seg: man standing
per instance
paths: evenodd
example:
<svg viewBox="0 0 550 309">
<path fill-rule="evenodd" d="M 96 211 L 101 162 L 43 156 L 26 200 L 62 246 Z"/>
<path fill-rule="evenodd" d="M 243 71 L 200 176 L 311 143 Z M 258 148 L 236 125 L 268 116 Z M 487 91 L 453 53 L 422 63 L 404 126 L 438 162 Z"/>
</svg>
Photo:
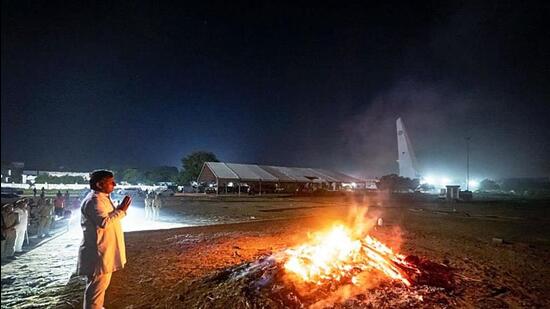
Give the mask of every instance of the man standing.
<svg viewBox="0 0 550 309">
<path fill-rule="evenodd" d="M 16 232 L 15 251 L 17 255 L 23 252 L 22 247 L 25 239 L 28 226 L 28 199 L 23 199 L 16 202 L 15 205 L 14 211 L 18 214 L 19 218 L 19 224 L 15 227 Z"/>
<path fill-rule="evenodd" d="M 50 199 L 39 199 L 39 207 L 38 211 L 39 221 L 38 232 L 37 234 L 38 238 L 42 238 L 46 236 L 50 236 L 50 232 L 52 224 L 54 221 L 54 209 Z"/>
<path fill-rule="evenodd" d="M 147 219 L 151 219 L 152 215 L 152 202 L 153 204 L 152 194 L 154 193 L 147 191 L 146 194 L 144 201 L 145 217 L 146 221 Z"/>
<path fill-rule="evenodd" d="M 70 203 L 70 194 L 68 190 L 67 189 L 64 195 L 64 206 L 68 208 L 71 204 Z"/>
<path fill-rule="evenodd" d="M 154 197 L 152 211 L 153 209 L 153 220 L 155 221 L 159 220 L 160 214 L 160 208 L 162 208 L 162 201 L 160 192 L 157 192 Z"/>
<path fill-rule="evenodd" d="M 91 173 L 89 183 L 92 190 L 81 203 L 81 224 L 84 236 L 79 252 L 77 274 L 87 276 L 87 282 L 84 297 L 84 308 L 103 308 L 105 292 L 110 283 L 112 273 L 123 268 L 126 262 L 124 235 L 119 221 L 126 215 L 127 210 L 131 203 L 131 198 L 127 195 L 119 206 L 115 207 L 109 195 L 116 185 L 113 173 L 105 170 L 99 170 Z"/>
<path fill-rule="evenodd" d="M 4 247 L 2 251 L 2 258 L 6 257 L 7 259 L 12 260 L 16 259 L 14 255 L 15 251 L 16 229 L 19 224 L 19 218 L 18 214 L 14 210 L 14 204 L 7 204 L 2 207 L 2 215 L 3 219 L 2 234 L 4 235 L 5 239 Z"/>
<path fill-rule="evenodd" d="M 55 209 L 55 215 L 59 217 L 63 217 L 64 215 L 64 203 L 63 196 L 59 190 L 54 201 Z"/>
</svg>

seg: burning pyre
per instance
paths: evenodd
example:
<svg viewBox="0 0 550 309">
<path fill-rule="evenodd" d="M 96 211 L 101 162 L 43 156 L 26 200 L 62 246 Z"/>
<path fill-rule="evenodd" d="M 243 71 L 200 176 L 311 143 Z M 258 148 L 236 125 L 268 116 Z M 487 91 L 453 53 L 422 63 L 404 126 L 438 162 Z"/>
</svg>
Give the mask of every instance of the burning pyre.
<svg viewBox="0 0 550 309">
<path fill-rule="evenodd" d="M 454 284 L 452 269 L 445 265 L 435 263 L 412 256 L 405 256 L 397 253 L 370 235 L 360 235 L 343 225 L 337 225 L 325 233 L 315 233 L 307 243 L 217 273 L 210 277 L 193 282 L 179 298 L 187 306 L 217 308 L 231 307 L 236 308 L 281 308 L 330 307 L 337 303 L 354 299 L 367 305 L 351 306 L 359 308 L 380 305 L 366 300 L 365 292 L 371 295 L 381 295 L 380 290 L 387 290 L 384 295 L 396 295 L 397 301 L 406 303 L 397 306 L 418 306 L 425 296 L 431 293 L 452 289 Z"/>
<path fill-rule="evenodd" d="M 368 235 L 362 239 L 353 237 L 352 231 L 343 225 L 337 225 L 325 234 L 316 234 L 313 243 L 303 245 L 287 250 L 284 265 L 285 270 L 304 282 L 322 285 L 330 281 L 349 281 L 355 285 L 360 285 L 360 275 L 364 272 L 376 270 L 381 272 L 391 278 L 399 281 L 408 286 L 412 285 L 403 269 L 417 270 L 405 260 L 404 255 L 396 254 L 389 248 L 374 238 Z"/>
</svg>

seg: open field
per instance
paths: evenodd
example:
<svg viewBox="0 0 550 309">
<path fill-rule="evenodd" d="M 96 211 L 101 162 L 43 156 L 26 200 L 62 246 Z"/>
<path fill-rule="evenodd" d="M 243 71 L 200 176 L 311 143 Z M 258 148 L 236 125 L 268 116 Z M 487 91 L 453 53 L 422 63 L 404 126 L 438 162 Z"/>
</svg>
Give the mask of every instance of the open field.
<svg viewBox="0 0 550 309">
<path fill-rule="evenodd" d="M 383 205 L 369 208 L 369 217 L 382 217 L 390 225 L 374 232 L 377 237 L 404 254 L 413 254 L 454 267 L 461 279 L 457 281 L 458 288 L 449 295 L 445 293 L 424 296 L 424 302 L 416 305 L 433 306 L 511 307 L 549 306 L 550 284 L 550 268 L 547 263 L 550 258 L 550 219 L 547 202 L 492 202 L 461 204 L 398 201 L 356 198 L 303 198 L 305 199 L 256 200 L 186 201 L 183 206 L 171 206 L 170 211 L 190 217 L 204 212 L 219 220 L 246 218 L 264 219 L 269 221 L 240 224 L 185 228 L 176 230 L 150 233 L 134 233 L 128 235 L 129 266 L 123 271 L 114 275 L 112 287 L 108 294 L 108 303 L 116 307 L 135 306 L 205 306 L 203 293 L 211 293 L 208 289 L 201 291 L 197 282 L 216 271 L 250 261 L 301 242 L 307 232 L 315 231 L 335 219 L 346 219 L 350 205 L 365 207 L 369 204 Z M 208 306 L 224 307 L 228 304 L 221 299 L 219 304 L 215 301 L 207 302 Z M 502 238 L 505 244 L 492 244 L 492 238 Z M 146 245 L 142 242 L 151 238 L 156 240 Z M 300 216 L 308 219 L 295 219 Z M 378 307 L 384 303 L 375 303 Z"/>
<path fill-rule="evenodd" d="M 114 274 L 106 299 L 106 308 L 133 308 L 246 307 L 250 297 L 237 290 L 227 294 L 223 282 L 212 285 L 212 278 L 221 271 L 254 261 L 304 241 L 307 233 L 319 230 L 336 220 L 346 221 L 349 217 L 349 209 L 369 209 L 365 219 L 369 222 L 379 217 L 384 218 L 385 226 L 372 231 L 373 235 L 402 254 L 419 256 L 452 267 L 456 275 L 456 287 L 451 290 L 432 289 L 428 287 L 413 287 L 406 293 L 403 287 L 382 283 L 377 287 L 369 287 L 342 303 L 335 301 L 333 306 L 350 308 L 383 307 L 550 307 L 550 281 L 550 228 L 549 203 L 545 201 L 522 201 L 454 203 L 371 197 L 342 197 L 288 198 L 237 197 L 225 198 L 210 197 L 197 199 L 182 197 L 170 197 L 161 212 L 161 221 L 205 226 L 192 226 L 168 230 L 131 232 L 126 234 L 128 263 L 125 269 Z M 82 281 L 71 280 L 60 291 L 66 298 L 55 298 L 49 305 L 56 307 L 80 306 L 79 296 L 83 288 Z M 6 295 L 2 288 L 2 305 L 16 294 Z M 493 238 L 503 239 L 503 243 L 493 242 Z M 140 205 L 136 204 L 134 211 L 138 212 Z"/>
</svg>

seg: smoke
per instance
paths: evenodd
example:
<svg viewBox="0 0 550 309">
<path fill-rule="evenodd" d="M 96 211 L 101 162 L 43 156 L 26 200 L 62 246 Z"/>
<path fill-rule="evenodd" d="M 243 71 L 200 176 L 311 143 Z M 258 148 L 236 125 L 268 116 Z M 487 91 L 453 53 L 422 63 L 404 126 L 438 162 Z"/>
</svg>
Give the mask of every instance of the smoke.
<svg viewBox="0 0 550 309">
<path fill-rule="evenodd" d="M 538 29 L 543 29 L 546 20 L 543 13 L 537 8 L 509 2 L 487 2 L 483 3 L 456 3 L 446 6 L 432 24 L 406 43 L 398 57 L 392 59 L 394 78 L 384 82 L 385 88 L 367 98 L 363 109 L 357 111 L 356 117 L 345 125 L 348 147 L 363 175 L 372 177 L 397 172 L 397 154 L 395 120 L 399 117 L 403 118 L 423 173 L 446 171 L 460 176 L 465 174 L 466 147 L 464 137 L 471 137 L 471 176 L 476 177 L 497 177 L 546 176 L 550 175 L 550 165 L 546 159 L 550 146 L 550 131 L 547 124 L 550 113 L 548 106 L 548 80 L 545 74 L 548 70 L 547 39 Z"/>
<path fill-rule="evenodd" d="M 433 146 L 438 145 L 437 152 L 448 149 L 456 151 L 456 147 L 441 147 L 453 132 L 452 124 L 458 119 L 462 119 L 471 112 L 471 104 L 465 96 L 459 95 L 448 86 L 422 83 L 412 80 L 404 80 L 395 84 L 390 90 L 375 97 L 362 112 L 358 114 L 352 122 L 353 126 L 347 126 L 348 145 L 353 149 L 354 159 L 362 168 L 362 174 L 372 177 L 392 173 L 397 173 L 397 143 L 395 122 L 398 117 L 402 117 L 421 165 L 426 165 L 423 155 L 433 153 Z M 460 139 L 462 135 L 458 134 L 455 139 Z"/>
<path fill-rule="evenodd" d="M 525 120 L 523 115 L 536 113 L 514 103 L 513 98 L 496 98 L 489 95 L 478 93 L 475 89 L 465 90 L 448 83 L 426 83 L 410 78 L 395 83 L 390 89 L 375 96 L 357 116 L 345 126 L 348 146 L 362 176 L 371 178 L 391 173 L 398 173 L 397 156 L 397 143 L 395 122 L 398 117 L 402 117 L 417 157 L 421 174 L 444 173 L 458 179 L 466 176 L 466 137 L 470 137 L 470 171 L 472 176 L 481 178 L 538 175 L 544 175 L 544 169 L 549 165 L 541 160 L 541 152 L 549 143 L 543 141 L 546 130 L 535 133 L 534 127 L 544 125 L 534 116 L 532 121 Z"/>
</svg>

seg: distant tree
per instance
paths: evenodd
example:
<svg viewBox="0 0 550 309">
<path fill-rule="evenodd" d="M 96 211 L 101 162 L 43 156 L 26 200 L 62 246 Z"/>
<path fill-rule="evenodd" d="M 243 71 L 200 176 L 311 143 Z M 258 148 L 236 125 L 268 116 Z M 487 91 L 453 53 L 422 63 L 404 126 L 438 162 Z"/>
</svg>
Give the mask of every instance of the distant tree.
<svg viewBox="0 0 550 309">
<path fill-rule="evenodd" d="M 123 170 L 121 174 L 122 174 L 121 180 L 127 182 L 131 184 L 135 184 L 142 183 L 146 181 L 146 178 L 143 172 L 136 168 L 128 168 L 124 170 Z"/>
<path fill-rule="evenodd" d="M 179 174 L 177 167 L 169 166 L 161 166 L 153 168 L 145 173 L 148 181 L 152 183 L 167 182 L 177 182 Z"/>
<path fill-rule="evenodd" d="M 481 181 L 479 185 L 479 190 L 484 191 L 499 190 L 500 188 L 499 184 L 493 180 L 489 179 L 485 179 Z"/>
<path fill-rule="evenodd" d="M 434 189 L 436 189 L 434 185 L 426 183 L 422 184 L 417 188 L 422 192 L 431 192 L 436 190 Z"/>
<path fill-rule="evenodd" d="M 399 176 L 396 174 L 390 174 L 381 177 L 377 187 L 382 190 L 388 190 L 391 192 L 396 192 L 411 191 L 416 189 L 419 185 L 419 179 L 412 179 L 404 177 Z"/>
<path fill-rule="evenodd" d="M 509 191 L 523 192 L 526 191 L 550 191 L 550 178 L 546 177 L 542 177 L 540 178 L 510 178 L 502 180 L 500 186 L 502 190 Z"/>
<path fill-rule="evenodd" d="M 79 176 L 71 176 L 67 175 L 61 176 L 53 176 L 46 174 L 41 174 L 36 177 L 35 182 L 36 183 L 62 184 L 73 184 L 77 183 L 80 184 L 84 184 L 88 183 L 83 177 Z"/>
<path fill-rule="evenodd" d="M 415 191 L 420 185 L 420 180 L 418 179 L 413 179 L 407 178 L 406 177 L 407 181 L 406 185 L 407 189 Z"/>
<path fill-rule="evenodd" d="M 205 162 L 220 162 L 217 158 L 214 153 L 210 152 L 200 151 L 196 151 L 182 158 L 182 171 L 179 180 L 179 185 L 188 185 L 191 181 L 195 181 L 198 177 L 203 166 Z"/>
<path fill-rule="evenodd" d="M 35 182 L 36 183 L 49 183 L 51 182 L 50 177 L 49 175 L 45 174 L 40 174 L 36 177 Z"/>
</svg>

